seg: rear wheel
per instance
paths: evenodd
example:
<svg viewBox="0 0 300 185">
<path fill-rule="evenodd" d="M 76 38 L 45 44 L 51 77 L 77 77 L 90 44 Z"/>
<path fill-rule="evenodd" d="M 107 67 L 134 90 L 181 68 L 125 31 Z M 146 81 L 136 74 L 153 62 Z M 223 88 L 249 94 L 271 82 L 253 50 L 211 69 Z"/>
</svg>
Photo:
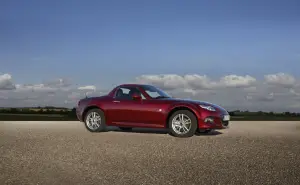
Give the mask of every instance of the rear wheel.
<svg viewBox="0 0 300 185">
<path fill-rule="evenodd" d="M 195 115 L 190 111 L 188 110 L 179 110 L 173 113 L 168 121 L 169 121 L 168 125 L 169 125 L 170 132 L 173 136 L 178 137 L 190 137 L 194 135 L 198 127 L 197 124 L 197 119 Z"/>
<path fill-rule="evenodd" d="M 105 118 L 104 112 L 99 109 L 92 109 L 87 112 L 85 117 L 84 120 L 85 125 L 87 129 L 91 132 L 98 132 L 105 131 L 106 127 Z"/>
</svg>

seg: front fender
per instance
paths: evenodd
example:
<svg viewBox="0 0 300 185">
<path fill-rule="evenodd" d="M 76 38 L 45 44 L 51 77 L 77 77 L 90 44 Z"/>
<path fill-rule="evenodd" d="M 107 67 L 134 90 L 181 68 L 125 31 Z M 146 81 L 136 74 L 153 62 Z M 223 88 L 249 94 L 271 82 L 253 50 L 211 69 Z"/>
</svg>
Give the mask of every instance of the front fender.
<svg viewBox="0 0 300 185">
<path fill-rule="evenodd" d="M 187 109 L 193 112 L 195 115 L 198 121 L 201 117 L 201 113 L 200 110 L 196 105 L 188 103 L 177 103 L 170 105 L 170 107 L 168 109 L 168 113 L 167 120 L 171 114 L 177 110 L 181 109 L 182 108 Z"/>
</svg>

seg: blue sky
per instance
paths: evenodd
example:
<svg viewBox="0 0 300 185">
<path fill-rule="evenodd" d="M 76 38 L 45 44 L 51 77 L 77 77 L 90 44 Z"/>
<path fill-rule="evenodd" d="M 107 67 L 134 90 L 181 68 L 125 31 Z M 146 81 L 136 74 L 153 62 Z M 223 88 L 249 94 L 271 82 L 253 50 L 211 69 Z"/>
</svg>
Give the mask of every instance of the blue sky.
<svg viewBox="0 0 300 185">
<path fill-rule="evenodd" d="M 275 0 L 253 0 L 249 1 L 231 0 L 222 1 L 180 0 L 154 0 L 150 1 L 136 0 L 113 0 L 109 1 L 93 0 L 86 1 L 72 0 L 1 0 L 0 7 L 0 106 L 49 105 L 74 106 L 84 94 L 83 90 L 98 94 L 120 83 L 139 81 L 156 85 L 162 88 L 175 90 L 176 96 L 210 101 L 231 108 L 278 110 L 300 110 L 300 0 L 281 1 Z"/>
<path fill-rule="evenodd" d="M 59 77 L 68 77 L 79 83 L 109 84 L 132 79 L 136 76 L 143 74 L 173 73 L 178 74 L 194 73 L 218 76 L 231 73 L 242 75 L 248 74 L 259 76 L 267 73 L 282 72 L 292 73 L 297 76 L 300 65 L 300 2 L 296 0 L 285 1 L 271 0 L 260 1 L 256 0 L 248 1 L 203 1 L 199 0 L 181 1 L 177 0 L 129 1 L 65 0 L 3 0 L 0 7 L 0 21 L 1 25 L 0 34 L 0 55 L 1 73 L 11 73 L 19 83 L 37 83 L 44 79 L 49 79 Z"/>
</svg>

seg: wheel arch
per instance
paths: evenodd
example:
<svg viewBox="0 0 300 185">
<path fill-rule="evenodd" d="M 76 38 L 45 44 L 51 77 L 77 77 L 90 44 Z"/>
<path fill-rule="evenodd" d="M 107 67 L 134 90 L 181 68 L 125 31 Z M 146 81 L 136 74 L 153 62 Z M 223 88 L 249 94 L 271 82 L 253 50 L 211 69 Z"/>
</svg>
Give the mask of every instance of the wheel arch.
<svg viewBox="0 0 300 185">
<path fill-rule="evenodd" d="M 96 105 L 89 105 L 89 106 L 85 108 L 82 114 L 82 120 L 84 121 L 86 115 L 89 110 L 94 109 L 98 109 L 102 111 L 104 114 L 104 110 L 100 107 Z M 105 114 L 104 115 L 105 117 Z"/>
<path fill-rule="evenodd" d="M 169 112 L 165 121 L 166 125 L 166 128 L 169 128 L 169 120 L 173 113 L 179 110 L 186 110 L 190 111 L 196 118 L 197 122 L 198 125 L 198 117 L 199 117 L 197 113 L 192 107 L 185 105 L 178 105 L 176 106 L 171 108 Z"/>
</svg>

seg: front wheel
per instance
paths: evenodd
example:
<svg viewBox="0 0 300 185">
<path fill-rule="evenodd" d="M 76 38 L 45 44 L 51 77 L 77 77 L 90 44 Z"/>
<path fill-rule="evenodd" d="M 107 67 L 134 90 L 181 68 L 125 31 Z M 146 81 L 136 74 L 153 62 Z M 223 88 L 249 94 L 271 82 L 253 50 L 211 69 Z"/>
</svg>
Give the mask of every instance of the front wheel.
<svg viewBox="0 0 300 185">
<path fill-rule="evenodd" d="M 176 137 L 190 137 L 194 135 L 198 127 L 197 125 L 197 123 L 198 125 L 196 116 L 190 111 L 188 110 L 179 110 L 175 112 L 171 115 L 171 116 L 168 123 L 171 134 Z"/>
<path fill-rule="evenodd" d="M 87 129 L 91 132 L 98 132 L 105 131 L 106 127 L 105 118 L 104 112 L 99 109 L 92 109 L 87 112 L 85 117 L 84 120 L 85 125 Z"/>
</svg>

